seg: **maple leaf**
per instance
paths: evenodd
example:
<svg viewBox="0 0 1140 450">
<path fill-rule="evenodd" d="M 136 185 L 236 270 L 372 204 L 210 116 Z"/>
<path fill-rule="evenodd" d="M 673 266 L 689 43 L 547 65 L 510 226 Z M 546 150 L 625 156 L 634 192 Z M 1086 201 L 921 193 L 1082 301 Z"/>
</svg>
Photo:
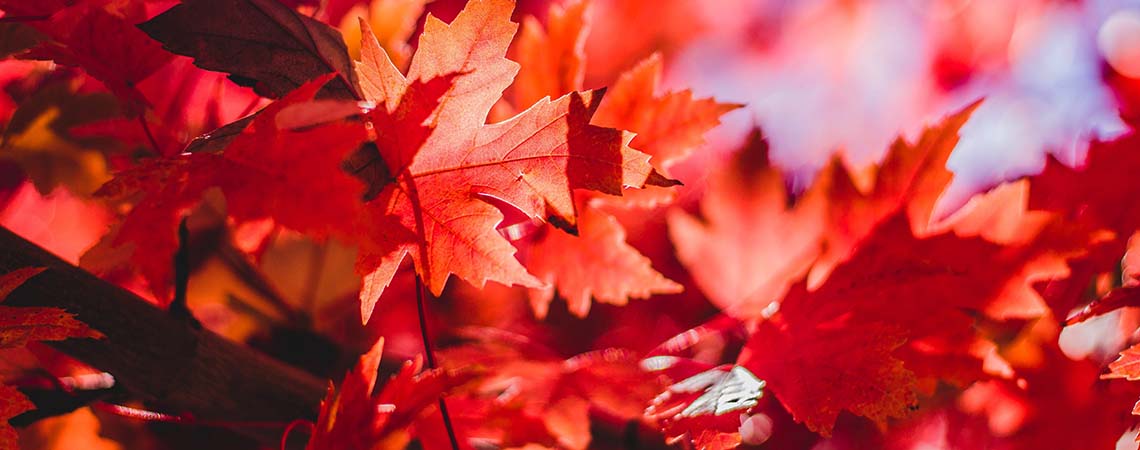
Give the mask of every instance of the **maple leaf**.
<svg viewBox="0 0 1140 450">
<path fill-rule="evenodd" d="M 1053 157 L 1049 158 L 1042 173 L 1030 177 L 1030 207 L 1056 212 L 1071 220 L 1096 228 L 1108 229 L 1116 233 L 1120 239 L 1126 239 L 1140 224 L 1140 203 L 1136 202 L 1133 190 L 1120 188 L 1129 185 L 1135 169 L 1140 166 L 1140 157 L 1135 150 L 1140 143 L 1140 135 L 1131 133 L 1109 142 L 1093 142 L 1090 146 L 1085 161 L 1075 168 L 1068 167 Z"/>
<path fill-rule="evenodd" d="M 585 68 L 584 46 L 589 27 L 590 3 L 584 0 L 574 0 L 562 5 L 552 2 L 547 15 L 545 28 L 534 16 L 528 16 L 523 20 L 521 30 L 510 50 L 510 57 L 520 64 L 519 74 L 507 94 L 513 106 L 530 105 L 547 96 L 556 97 L 582 88 Z M 595 123 L 600 119 L 595 115 Z"/>
<path fill-rule="evenodd" d="M 61 64 L 79 66 L 117 95 L 138 107 L 148 103 L 135 87 L 175 57 L 135 27 L 134 23 L 143 19 L 144 11 L 140 4 L 133 4 L 126 0 L 102 1 L 80 2 L 56 12 L 45 22 L 35 22 L 37 29 L 51 39 L 34 48 L 22 57 L 53 60 Z"/>
<path fill-rule="evenodd" d="M 594 62 L 587 72 L 587 81 L 608 80 L 646 56 L 656 51 L 670 52 L 677 50 L 710 26 L 702 19 L 703 11 L 707 11 L 708 4 L 691 0 L 681 0 L 664 3 L 629 2 L 619 1 L 601 1 L 597 3 L 597 14 L 586 47 Z M 637 29 L 631 30 L 629 24 L 638 24 Z"/>
<path fill-rule="evenodd" d="M 787 206 L 789 197 L 782 174 L 769 164 L 768 145 L 758 128 L 752 132 L 747 141 L 724 169 L 710 179 L 701 207 L 703 221 L 680 211 L 672 211 L 668 217 L 669 231 L 678 257 L 713 304 L 732 315 L 747 318 L 759 318 L 768 304 L 780 298 L 795 279 L 804 275 L 821 249 L 825 206 L 818 191 L 809 192 L 793 206 Z"/>
<path fill-rule="evenodd" d="M 1065 279 L 1073 273 L 1071 267 L 1080 265 L 1081 261 L 1095 256 L 1097 250 L 1105 245 L 1104 236 L 1061 220 L 1055 213 L 1029 209 L 1029 181 L 1024 179 L 1009 183 L 1005 183 L 972 198 L 953 215 L 928 227 L 926 234 L 952 232 L 961 237 L 977 236 L 994 243 L 1009 246 L 1028 246 L 1040 249 L 1038 257 L 1031 258 L 1020 274 L 1012 279 L 997 301 L 991 303 L 983 312 L 989 317 L 997 320 L 1020 319 L 1035 319 L 1046 315 L 1051 307 L 1053 315 L 1062 314 L 1070 309 L 1052 304 L 1049 296 L 1044 297 L 1035 289 L 1026 289 L 1025 285 L 1043 281 L 1046 285 L 1070 283 Z"/>
<path fill-rule="evenodd" d="M 73 316 L 59 308 L 45 307 L 11 307 L 0 305 L 0 349 L 20 347 L 31 341 L 52 341 L 73 338 L 102 338 L 102 334 L 89 328 L 85 323 L 75 320 Z M 0 450 L 17 449 L 15 430 L 7 423 L 9 419 L 35 407 L 18 389 L 0 384 Z M 43 272 L 45 268 L 25 268 L 0 275 L 0 302 L 4 301 L 9 295 L 29 279 Z"/>
<path fill-rule="evenodd" d="M 646 186 L 642 189 L 626 189 L 621 197 L 583 196 L 580 200 L 583 218 L 588 215 L 593 229 L 573 235 L 548 227 L 534 240 L 525 262 L 528 269 L 551 286 L 530 290 L 530 300 L 537 317 L 544 317 L 556 290 L 566 300 L 572 313 L 583 318 L 589 311 L 591 295 L 600 302 L 624 306 L 630 298 L 645 298 L 651 295 L 681 292 L 681 287 L 654 270 L 649 260 L 624 241 L 625 231 L 613 216 L 601 207 L 653 207 L 672 200 L 673 189 Z M 703 143 L 703 134 L 718 124 L 720 116 L 741 106 L 718 103 L 711 99 L 693 99 L 690 91 L 658 93 L 661 68 L 660 57 L 654 56 L 625 73 L 608 91 L 591 123 L 598 125 L 630 130 L 637 134 L 630 146 L 651 156 L 650 163 L 663 174 L 669 165 Z M 533 17 L 528 17 L 511 52 L 521 64 L 520 75 L 507 95 L 515 106 L 546 96 L 556 96 L 581 88 L 585 67 L 584 42 L 588 33 L 590 3 L 582 1 L 550 6 L 546 30 Z"/>
<path fill-rule="evenodd" d="M 1115 140 L 1106 142 L 1095 141 L 1091 143 L 1085 160 L 1075 168 L 1064 165 L 1055 158 L 1049 157 L 1041 174 L 1028 177 L 1030 188 L 1029 207 L 1056 213 L 1078 231 L 1099 238 L 1090 244 L 1087 255 L 1071 263 L 1073 274 L 1066 280 L 1051 283 L 1042 289 L 1057 317 L 1065 317 L 1074 306 L 1087 299 L 1084 295 L 1091 279 L 1096 275 L 1116 270 L 1128 247 L 1128 239 L 1140 225 L 1140 203 L 1136 202 L 1133 190 L 1121 186 L 1131 186 L 1132 173 L 1140 164 L 1135 149 L 1140 142 L 1140 138 L 1132 132 Z M 1116 300 L 1129 291 L 1123 291 L 1109 296 Z M 1090 307 L 1102 309 L 1111 303 L 1094 304 Z"/>
<path fill-rule="evenodd" d="M 445 367 L 479 367 L 489 369 L 476 379 L 470 392 L 459 392 L 449 398 L 449 405 L 458 414 L 472 417 L 471 423 L 462 424 L 467 436 L 491 439 L 503 446 L 516 446 L 531 442 L 579 450 L 587 447 L 591 440 L 589 415 L 591 410 L 603 411 L 626 420 L 640 416 L 645 404 L 660 390 L 661 380 L 657 375 L 645 373 L 638 368 L 636 356 L 628 350 L 612 348 L 587 352 L 566 359 L 524 337 L 500 330 L 488 329 L 474 329 L 463 332 L 477 341 L 446 350 L 440 359 Z"/>
<path fill-rule="evenodd" d="M 49 0 L 31 3 L 20 0 L 0 0 L 0 10 L 3 10 L 7 15 L 37 17 L 47 17 L 63 9 L 76 3 L 74 0 Z"/>
<path fill-rule="evenodd" d="M 881 423 L 904 415 L 917 400 L 915 392 L 923 380 L 961 374 L 962 361 L 973 359 L 974 374 L 982 374 L 980 356 L 970 349 L 979 349 L 973 316 L 1007 293 L 1012 285 L 1024 290 L 1030 289 L 1024 268 L 1052 248 L 1049 241 L 1007 247 L 975 237 L 960 237 L 948 232 L 924 238 L 915 237 L 904 209 L 875 228 L 845 263 L 839 264 L 824 283 L 810 292 L 803 281 L 795 285 L 781 302 L 779 312 L 759 325 L 738 361 L 768 382 L 769 388 L 793 416 L 812 430 L 827 435 L 840 411 L 846 410 Z M 988 261 L 984 267 L 975 261 Z"/>
<path fill-rule="evenodd" d="M 655 294 L 682 292 L 682 286 L 666 278 L 652 268 L 650 260 L 626 243 L 626 233 L 616 218 L 587 203 L 580 213 L 578 235 L 574 236 L 552 228 L 545 229 L 547 235 L 540 238 L 531 246 L 527 259 L 527 268 L 541 280 L 547 283 L 550 287 L 530 290 L 530 301 L 536 317 L 545 317 L 556 289 L 566 301 L 570 312 L 579 317 L 587 316 L 592 300 L 613 305 L 625 305 L 629 298 L 647 298 Z"/>
<path fill-rule="evenodd" d="M 676 184 L 651 169 L 647 155 L 623 146 L 623 132 L 589 124 L 602 96 L 597 92 L 571 93 L 556 100 L 544 99 L 509 120 L 486 126 L 487 115 L 518 71 L 518 65 L 504 58 L 516 25 L 508 19 L 515 4 L 506 0 L 482 0 L 469 3 L 450 25 L 429 15 L 406 77 L 395 68 L 376 42 L 368 39 L 362 46 L 361 74 L 366 98 L 388 106 L 374 111 L 371 116 L 381 135 L 401 133 L 389 126 L 391 111 L 404 106 L 394 96 L 405 91 L 409 81 L 452 76 L 453 83 L 432 115 L 432 130 L 420 146 L 418 140 L 378 142 L 380 154 L 394 179 L 373 202 L 381 215 L 395 220 L 379 219 L 377 236 L 394 235 L 390 230 L 411 230 L 417 238 L 411 241 L 392 240 L 385 244 L 395 251 L 362 255 L 361 269 L 367 274 L 361 294 L 362 314 L 366 320 L 381 290 L 389 283 L 404 257 L 410 254 L 423 281 L 438 296 L 451 273 L 480 288 L 489 280 L 538 288 L 542 284 L 514 258 L 515 248 L 495 230 L 504 215 L 480 196 L 502 200 L 534 220 L 544 219 L 569 230 L 578 225 L 572 192 L 580 188 L 619 196 L 623 187 Z"/>
<path fill-rule="evenodd" d="M 406 361 L 399 371 L 377 392 L 376 384 L 384 340 L 380 339 L 359 360 L 356 365 L 346 376 L 340 388 L 335 390 L 332 385 L 322 403 L 315 431 L 306 448 L 312 450 L 391 448 L 404 448 L 411 438 L 407 428 L 439 399 L 445 392 L 469 379 L 471 372 L 449 372 L 442 369 L 423 371 L 420 362 Z"/>
<path fill-rule="evenodd" d="M 846 259 L 853 249 L 877 224 L 903 205 L 916 233 L 924 233 L 932 218 L 937 201 L 954 176 L 945 166 L 951 152 L 958 142 L 958 131 L 978 106 L 980 101 L 972 104 L 927 128 L 915 143 L 910 144 L 900 138 L 895 141 L 879 166 L 873 170 L 869 192 L 864 192 L 859 189 L 850 171 L 837 161 L 821 176 L 828 187 L 829 214 L 825 237 L 827 248 L 812 269 L 813 284 L 823 279 L 834 265 Z"/>
<path fill-rule="evenodd" d="M 651 162 L 660 170 L 666 170 L 673 164 L 689 156 L 692 151 L 704 144 L 704 135 L 720 124 L 720 117 L 729 112 L 742 108 L 742 104 L 718 102 L 711 98 L 695 98 L 691 90 L 671 91 L 659 93 L 663 69 L 663 57 L 658 53 L 654 53 L 622 74 L 609 91 L 595 118 L 595 123 L 599 125 L 627 129 L 638 134 L 630 145 L 652 156 Z"/>
<path fill-rule="evenodd" d="M 223 73 L 207 71 L 195 66 L 190 58 L 178 57 L 136 86 L 137 90 L 149 103 L 147 111 L 139 113 L 127 111 L 123 115 L 71 128 L 72 134 L 76 136 L 113 138 L 129 148 L 140 148 L 162 156 L 174 156 L 180 153 L 199 151 L 201 146 L 186 146 L 188 139 L 198 136 L 199 143 L 207 140 L 221 144 L 229 143 L 223 139 L 226 129 L 216 130 L 253 107 L 268 102 L 251 90 L 240 88 L 230 82 Z M 242 124 L 231 137 L 244 128 L 255 115 L 248 115 L 245 121 L 235 119 L 235 123 Z M 236 104 L 245 105 L 239 112 L 231 107 Z M 214 130 L 204 136 L 199 136 L 210 130 Z M 219 150 L 225 145 L 219 145 L 215 150 Z"/>
<path fill-rule="evenodd" d="M 114 198 L 130 199 L 142 193 L 116 235 L 112 237 L 112 247 L 132 243 L 135 247 L 132 258 L 141 269 L 151 288 L 161 299 L 167 296 L 171 279 L 170 262 L 177 245 L 175 232 L 180 214 L 200 201 L 205 190 L 216 187 L 226 196 L 227 212 L 239 222 L 271 217 L 284 227 L 319 236 L 353 236 L 360 207 L 359 194 L 363 185 L 341 169 L 341 161 L 365 141 L 365 131 L 361 123 L 344 120 L 308 125 L 305 116 L 323 112 L 312 99 L 333 75 L 328 75 L 305 85 L 269 106 L 220 153 L 196 153 L 173 158 L 155 158 L 121 173 L 100 189 L 99 195 Z"/>
<path fill-rule="evenodd" d="M 164 46 L 169 51 L 194 58 L 195 64 L 204 69 L 225 72 L 239 85 L 251 87 L 260 95 L 274 98 L 283 96 L 309 81 L 329 73 L 336 73 L 336 78 L 325 87 L 322 96 L 344 99 L 360 98 L 358 84 L 344 40 L 336 29 L 299 13 L 274 0 L 187 0 L 137 26 Z"/>
<path fill-rule="evenodd" d="M 995 437 L 989 437 L 994 442 L 988 448 L 999 445 L 1006 448 L 1023 449 L 1053 448 L 1060 449 L 1110 448 L 1118 446 L 1125 431 L 1134 428 L 1135 420 L 1129 407 L 1140 394 L 1136 383 L 1113 379 L 1113 374 L 1103 375 L 1103 364 L 1090 360 L 1072 360 L 1058 347 L 1056 324 L 1051 321 L 1041 321 L 1017 339 L 1025 343 L 1037 340 L 1030 351 L 1009 349 L 1019 380 L 998 380 L 977 384 L 960 397 L 958 403 L 961 409 L 970 413 L 987 415 Z M 1080 429 L 1082 433 L 1072 433 L 1073 429 Z"/>
<path fill-rule="evenodd" d="M 1132 381 L 1140 380 L 1140 343 L 1120 352 L 1118 359 L 1109 364 L 1110 373 L 1101 377 L 1105 379 L 1122 378 Z M 1134 410 L 1134 414 L 1139 414 Z"/>
</svg>

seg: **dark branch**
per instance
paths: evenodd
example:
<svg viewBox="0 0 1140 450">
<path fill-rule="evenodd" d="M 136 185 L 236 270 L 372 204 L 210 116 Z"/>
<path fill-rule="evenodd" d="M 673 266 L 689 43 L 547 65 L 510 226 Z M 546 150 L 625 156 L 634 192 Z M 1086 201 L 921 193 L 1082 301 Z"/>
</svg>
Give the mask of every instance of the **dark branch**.
<svg viewBox="0 0 1140 450">
<path fill-rule="evenodd" d="M 47 306 L 63 308 L 108 337 L 102 340 L 77 339 L 50 343 L 55 348 L 114 376 L 118 384 L 133 396 L 146 402 L 150 409 L 171 414 L 189 414 L 201 421 L 232 423 L 260 421 L 288 423 L 297 418 L 313 418 L 326 387 L 325 382 L 204 330 L 197 329 L 184 320 L 178 320 L 133 294 L 68 263 L 6 229 L 0 227 L 0 274 L 24 267 L 46 267 L 50 269 L 30 280 L 14 292 L 3 304 L 10 306 Z M 279 430 L 246 430 L 267 445 L 276 446 L 281 435 Z"/>
</svg>

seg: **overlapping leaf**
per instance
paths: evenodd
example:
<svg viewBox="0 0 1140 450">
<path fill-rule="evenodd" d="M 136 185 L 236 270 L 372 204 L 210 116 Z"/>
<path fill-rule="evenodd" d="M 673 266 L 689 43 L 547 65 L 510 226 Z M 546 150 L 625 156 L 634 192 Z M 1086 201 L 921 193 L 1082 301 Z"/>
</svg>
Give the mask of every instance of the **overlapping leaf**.
<svg viewBox="0 0 1140 450">
<path fill-rule="evenodd" d="M 869 191 L 863 192 L 855 181 L 856 176 L 840 164 L 833 164 L 823 176 L 829 178 L 819 181 L 828 185 L 829 215 L 825 237 L 828 247 L 812 270 L 813 281 L 822 280 L 831 267 L 847 258 L 854 247 L 880 222 L 902 205 L 906 210 L 915 233 L 924 233 L 932 218 L 936 203 L 954 175 L 944 166 L 958 140 L 958 131 L 980 103 L 975 103 L 927 128 L 915 143 L 907 143 L 901 138 L 895 141 L 882 162 L 872 171 Z"/>
<path fill-rule="evenodd" d="M 754 130 L 743 147 L 734 156 L 728 165 L 711 178 L 701 206 L 702 220 L 680 211 L 674 211 L 668 217 L 670 234 L 679 259 L 685 265 L 707 297 L 716 305 L 728 313 L 741 318 L 759 318 L 766 307 L 785 293 L 790 285 L 804 275 L 821 250 L 826 205 L 819 189 L 809 192 L 791 206 L 783 175 L 769 163 L 767 143 L 759 130 Z"/>
<path fill-rule="evenodd" d="M 508 92 L 511 104 L 516 106 L 529 105 L 547 96 L 556 97 L 582 88 L 585 66 L 584 43 L 589 30 L 590 14 L 590 2 L 582 0 L 568 1 L 564 6 L 554 3 L 550 6 L 545 28 L 533 15 L 523 19 L 522 29 L 511 49 L 511 58 L 519 63 L 520 69 L 518 76 Z"/>
<path fill-rule="evenodd" d="M 581 211 L 577 237 L 552 228 L 543 231 L 548 234 L 539 238 L 530 249 L 526 265 L 529 270 L 551 286 L 543 289 L 532 289 L 529 297 L 536 316 L 545 317 L 555 292 L 555 282 L 560 295 L 565 299 L 570 312 L 579 317 L 587 316 L 592 300 L 615 305 L 625 305 L 629 298 L 647 298 L 654 294 L 681 292 L 682 287 L 653 269 L 649 260 L 626 242 L 626 233 L 617 219 L 587 201 Z"/>
<path fill-rule="evenodd" d="M 599 92 L 573 92 L 555 100 L 544 99 L 505 122 L 484 125 L 489 113 L 517 72 L 519 66 L 504 57 L 517 25 L 508 20 L 514 3 L 501 0 L 472 1 L 450 25 L 429 16 L 406 78 L 397 70 L 374 42 L 363 45 L 361 71 L 367 98 L 388 106 L 375 112 L 373 119 L 382 136 L 388 133 L 399 135 L 398 129 L 385 129 L 385 119 L 377 116 L 399 109 L 394 97 L 406 91 L 409 81 L 452 76 L 453 84 L 431 116 L 432 131 L 419 146 L 398 139 L 379 143 L 379 153 L 394 179 L 373 202 L 385 216 L 396 220 L 379 228 L 411 230 L 417 238 L 411 242 L 390 242 L 395 252 L 363 254 L 361 268 L 368 273 L 361 296 L 363 316 L 368 317 L 379 291 L 388 284 L 405 255 L 410 255 L 427 286 L 438 296 L 451 273 L 479 287 L 489 280 L 535 287 L 542 286 L 514 257 L 515 249 L 494 230 L 504 217 L 498 209 L 479 197 L 496 198 L 535 220 L 546 220 L 563 228 L 575 229 L 578 220 L 572 192 L 580 188 L 619 196 L 624 187 L 673 184 L 651 168 L 648 156 L 623 145 L 622 131 L 592 125 L 590 121 L 602 98 Z"/>
<path fill-rule="evenodd" d="M 123 0 L 81 1 L 57 11 L 46 22 L 36 23 L 38 30 L 50 39 L 33 48 L 26 57 L 51 59 L 61 64 L 80 66 L 90 75 L 104 83 L 111 91 L 137 106 L 145 105 L 146 101 L 134 86 L 147 78 L 173 59 L 174 55 L 163 50 L 160 44 L 150 39 L 133 25 L 144 18 L 143 5 Z"/>
<path fill-rule="evenodd" d="M 1018 246 L 1001 246 L 976 237 L 964 238 L 949 232 L 921 239 L 911 234 L 908 215 L 901 211 L 874 229 L 846 262 L 838 266 L 821 286 L 809 291 L 803 283 L 795 285 L 780 304 L 780 312 L 758 326 L 739 362 L 767 381 L 772 392 L 796 418 L 815 431 L 828 434 L 838 414 L 845 410 L 881 422 L 904 415 L 917 399 L 916 392 L 922 379 L 959 375 L 959 361 L 974 359 L 974 377 L 983 376 L 973 316 L 1006 293 L 1011 283 L 1029 290 L 1025 267 L 1050 250 L 1048 241 Z M 966 384 L 972 379 L 954 380 Z"/>
<path fill-rule="evenodd" d="M 262 96 L 282 97 L 310 80 L 329 73 L 337 75 L 325 88 L 325 95 L 333 98 L 348 99 L 359 98 L 357 82 L 344 41 L 336 29 L 299 13 L 276 1 L 270 0 L 187 0 L 139 26 L 144 31 L 173 53 L 193 57 L 197 65 L 205 69 L 229 73 L 237 84 L 251 87 Z"/>
<path fill-rule="evenodd" d="M 310 100 L 330 77 L 326 76 L 303 86 L 267 108 L 234 141 L 222 154 L 196 153 L 181 157 L 153 159 L 120 174 L 100 190 L 100 195 L 136 201 L 114 239 L 113 245 L 135 245 L 133 260 L 142 270 L 155 293 L 162 297 L 169 292 L 172 256 L 177 246 L 175 232 L 180 215 L 199 202 L 206 189 L 218 188 L 226 195 L 228 213 L 240 221 L 272 217 L 284 226 L 319 236 L 350 235 L 360 209 L 359 194 L 363 189 L 362 184 L 340 169 L 341 161 L 366 139 L 365 130 L 359 122 L 341 120 L 295 129 L 299 115 L 314 107 Z"/>
<path fill-rule="evenodd" d="M 477 341 L 445 351 L 443 361 L 445 367 L 478 367 L 487 369 L 486 373 L 478 378 L 470 392 L 459 392 L 449 399 L 449 405 L 454 405 L 453 414 L 471 417 L 461 424 L 463 431 L 471 437 L 490 439 L 500 445 L 511 447 L 532 443 L 578 450 L 586 448 L 591 442 L 589 411 L 599 411 L 626 420 L 632 420 L 641 415 L 643 408 L 661 386 L 661 378 L 656 374 L 645 373 L 638 368 L 636 355 L 627 350 L 614 348 L 592 351 L 567 358 L 563 358 L 523 337 L 497 330 L 479 329 L 467 332 Z"/>
<path fill-rule="evenodd" d="M 529 270 L 549 286 L 531 290 L 530 299 L 537 316 L 543 318 L 556 292 L 565 298 L 571 313 L 583 317 L 588 313 L 591 299 L 610 304 L 623 305 L 631 298 L 645 298 L 651 295 L 680 292 L 681 287 L 654 270 L 648 259 L 626 243 L 624 229 L 604 207 L 652 207 L 672 199 L 672 190 L 648 186 L 644 189 L 626 189 L 622 198 L 581 196 L 580 201 L 584 225 L 576 236 L 548 226 L 533 242 L 526 263 Z M 664 174 L 668 166 L 702 144 L 704 133 L 719 124 L 719 117 L 740 106 L 718 103 L 711 99 L 694 99 L 690 91 L 658 93 L 662 68 L 661 57 L 655 55 L 632 69 L 615 82 L 592 120 L 593 124 L 630 130 L 638 134 L 629 145 L 652 156 L 650 163 Z M 521 34 L 511 50 L 523 68 L 507 96 L 515 106 L 546 96 L 558 96 L 581 87 L 586 63 L 583 47 L 591 21 L 589 1 L 574 1 L 563 6 L 551 5 L 545 30 L 533 17 L 526 20 Z M 591 274 L 606 274 L 602 278 Z"/>
<path fill-rule="evenodd" d="M 328 394 L 321 404 L 321 408 L 315 431 L 306 448 L 310 450 L 369 449 L 380 448 L 404 448 L 412 437 L 408 429 L 417 419 L 426 414 L 444 393 L 469 378 L 470 373 L 450 372 L 440 369 L 422 371 L 420 362 L 407 361 L 398 372 L 378 390 L 376 383 L 384 342 L 382 338 L 365 354 L 361 356 L 357 364 L 346 376 L 339 389 L 335 389 L 330 385 Z"/>
</svg>

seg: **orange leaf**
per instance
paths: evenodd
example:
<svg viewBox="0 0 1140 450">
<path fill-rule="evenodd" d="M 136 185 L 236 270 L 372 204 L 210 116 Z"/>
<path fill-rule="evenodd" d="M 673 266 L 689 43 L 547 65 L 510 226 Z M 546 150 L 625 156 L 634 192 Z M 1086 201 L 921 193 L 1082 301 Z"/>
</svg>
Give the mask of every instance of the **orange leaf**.
<svg viewBox="0 0 1140 450">
<path fill-rule="evenodd" d="M 508 92 L 511 104 L 516 106 L 532 104 L 547 96 L 558 97 L 582 88 L 585 62 L 584 47 L 589 27 L 590 6 L 587 0 L 571 0 L 564 6 L 554 3 L 550 5 L 545 28 L 534 16 L 527 16 L 522 23 L 522 29 L 511 49 L 511 57 L 520 64 L 519 74 Z"/>
<path fill-rule="evenodd" d="M 536 316 L 544 318 L 554 295 L 556 286 L 559 294 L 566 299 L 570 312 L 579 317 L 585 317 L 589 311 L 592 298 L 599 302 L 616 305 L 625 305 L 629 298 L 647 298 L 655 294 L 676 293 L 682 291 L 682 286 L 666 278 L 651 267 L 651 261 L 626 243 L 626 232 L 614 217 L 589 204 L 580 212 L 579 236 L 573 236 L 552 227 L 545 228 L 545 234 L 534 243 L 527 258 L 527 268 L 541 280 L 549 284 L 547 288 L 530 290 L 529 297 Z"/>
<path fill-rule="evenodd" d="M 701 205 L 702 220 L 680 211 L 672 211 L 668 217 L 670 235 L 680 260 L 712 303 L 733 316 L 745 318 L 759 318 L 765 307 L 782 296 L 794 280 L 803 276 L 814 259 L 820 253 L 825 206 L 818 192 L 809 192 L 793 206 L 788 206 L 788 195 L 782 174 L 768 161 L 768 146 L 759 130 L 755 130 L 728 165 L 711 178 Z"/>
<path fill-rule="evenodd" d="M 412 51 L 407 42 L 413 32 L 428 0 L 374 0 L 365 5 L 358 4 L 345 14 L 338 27 L 343 35 L 350 55 L 359 58 L 361 49 L 357 46 L 368 33 L 365 29 L 373 30 L 379 44 L 392 58 L 397 67 L 406 68 Z"/>
<path fill-rule="evenodd" d="M 601 98 L 595 92 L 574 92 L 555 100 L 543 99 L 515 117 L 496 124 L 485 125 L 488 114 L 518 71 L 518 65 L 504 58 L 516 25 L 508 20 L 514 5 L 510 0 L 482 0 L 470 2 L 450 25 L 429 16 L 406 78 L 378 53 L 365 49 L 362 78 L 379 80 L 377 89 L 367 89 L 369 99 L 387 105 L 371 114 L 376 127 L 400 135 L 396 128 L 384 124 L 394 119 L 390 112 L 406 106 L 392 95 L 405 92 L 410 80 L 452 79 L 451 88 L 440 100 L 430 119 L 432 129 L 420 145 L 381 141 L 379 151 L 395 179 L 373 203 L 377 218 L 375 236 L 392 235 L 410 230 L 416 239 L 387 242 L 396 249 L 386 253 L 364 251 L 359 268 L 367 274 L 361 296 L 362 314 L 367 320 L 379 292 L 389 283 L 403 258 L 410 253 L 417 271 L 434 294 L 439 295 L 451 273 L 479 288 L 488 280 L 537 288 L 542 285 L 514 258 L 515 248 L 495 230 L 504 214 L 483 199 L 489 197 L 505 202 L 535 220 L 545 219 L 570 230 L 577 226 L 577 214 L 571 192 L 581 188 L 619 196 L 623 187 L 640 187 L 646 184 L 669 185 L 675 183 L 657 174 L 648 163 L 648 156 L 623 146 L 623 132 L 589 124 Z"/>
<path fill-rule="evenodd" d="M 704 144 L 704 134 L 719 125 L 721 116 L 731 111 L 741 108 L 742 104 L 720 103 L 711 98 L 695 99 L 691 91 L 687 90 L 658 94 L 663 67 L 662 55 L 655 53 L 623 74 L 609 91 L 595 118 L 595 124 L 630 130 L 638 134 L 630 146 L 653 156 L 651 161 L 658 170 L 666 170 L 674 163 L 687 157 L 693 150 Z"/>
<path fill-rule="evenodd" d="M 1122 351 L 1117 359 L 1109 365 L 1110 373 L 1102 376 L 1103 379 L 1123 378 L 1132 381 L 1140 380 L 1140 343 Z"/>
<path fill-rule="evenodd" d="M 555 442 L 566 448 L 584 449 L 590 441 L 588 412 L 595 411 L 629 420 L 640 416 L 645 404 L 660 390 L 660 379 L 639 369 L 637 356 L 628 350 L 612 348 L 588 352 L 564 359 L 524 337 L 493 329 L 475 329 L 466 333 L 479 341 L 446 350 L 441 359 L 446 367 L 483 367 L 488 369 L 473 382 L 472 392 L 449 398 L 449 406 L 459 404 L 475 414 L 474 423 L 464 424 L 469 436 L 492 439 L 501 446 L 511 447 L 532 443 L 554 446 Z"/>
<path fill-rule="evenodd" d="M 541 231 L 526 260 L 527 268 L 550 286 L 530 290 L 531 304 L 537 316 L 544 317 L 556 290 L 565 298 L 573 315 L 583 317 L 589 312 L 591 295 L 601 302 L 624 306 L 630 298 L 646 298 L 654 294 L 678 293 L 682 288 L 653 269 L 649 260 L 625 242 L 625 231 L 615 218 L 601 211 L 602 205 L 650 208 L 672 200 L 673 190 L 647 186 L 643 189 L 626 189 L 621 197 L 583 196 L 582 222 L 589 216 L 590 224 L 580 226 L 576 236 L 548 227 Z M 661 69 L 660 58 L 654 57 L 625 74 L 607 94 L 593 119 L 594 124 L 626 129 L 639 133 L 631 145 L 653 157 L 650 162 L 660 171 L 702 143 L 704 133 L 719 123 L 719 116 L 740 106 L 715 103 L 712 99 L 693 100 L 690 91 L 657 94 Z M 508 96 L 516 106 L 546 96 L 557 96 L 581 87 L 584 70 L 583 46 L 589 25 L 589 4 L 575 1 L 564 7 L 552 4 L 545 31 L 534 17 L 528 17 L 512 52 L 521 63 L 520 74 Z"/>
</svg>

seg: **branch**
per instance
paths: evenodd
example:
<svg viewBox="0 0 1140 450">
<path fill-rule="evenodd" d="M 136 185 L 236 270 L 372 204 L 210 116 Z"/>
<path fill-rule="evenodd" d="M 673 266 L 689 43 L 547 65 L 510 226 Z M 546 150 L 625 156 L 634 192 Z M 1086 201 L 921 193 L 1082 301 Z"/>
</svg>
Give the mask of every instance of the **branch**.
<svg viewBox="0 0 1140 450">
<path fill-rule="evenodd" d="M 0 274 L 24 267 L 46 267 L 50 269 L 28 281 L 9 296 L 4 304 L 12 306 L 46 306 L 63 308 L 108 337 L 102 340 L 77 339 L 48 343 L 53 347 L 112 375 L 127 392 L 146 402 L 149 408 L 173 414 L 190 414 L 201 421 L 224 422 L 280 422 L 284 425 L 297 418 L 313 418 L 326 387 L 325 382 L 205 330 L 196 329 L 186 321 L 180 321 L 133 294 L 66 262 L 0 226 Z M 254 436 L 269 445 L 277 446 L 281 430 L 257 430 Z"/>
</svg>

